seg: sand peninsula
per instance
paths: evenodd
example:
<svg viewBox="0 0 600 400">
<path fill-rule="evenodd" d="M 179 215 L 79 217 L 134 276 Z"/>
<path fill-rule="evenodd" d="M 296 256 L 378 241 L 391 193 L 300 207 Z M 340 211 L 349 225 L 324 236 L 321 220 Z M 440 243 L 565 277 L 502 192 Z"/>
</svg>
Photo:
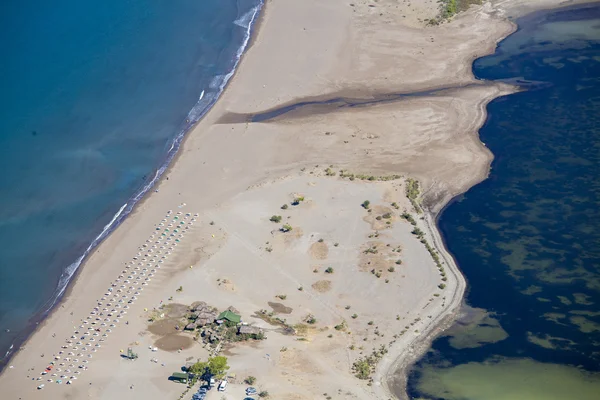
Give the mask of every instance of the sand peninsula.
<svg viewBox="0 0 600 400">
<path fill-rule="evenodd" d="M 516 91 L 511 85 L 474 80 L 471 61 L 494 50 L 497 42 L 516 29 L 506 18 L 506 7 L 526 7 L 510 1 L 476 5 L 449 20 L 439 20 L 439 4 L 431 0 L 396 1 L 268 0 L 251 46 L 225 93 L 205 118 L 190 132 L 179 156 L 157 188 L 87 260 L 68 296 L 16 355 L 0 377 L 0 386 L 4 399 L 139 399 L 192 398 L 200 383 L 190 389 L 168 379 L 183 366 L 219 354 L 228 357 L 230 385 L 225 392 L 210 391 L 207 398 L 243 399 L 248 376 L 257 391 L 276 399 L 384 399 L 403 396 L 403 369 L 425 350 L 433 336 L 450 323 L 459 309 L 466 284 L 451 256 L 447 254 L 435 226 L 435 216 L 447 202 L 487 176 L 492 156 L 476 135 L 485 118 L 485 105 L 494 98 Z M 527 10 L 558 5 L 557 1 L 526 2 Z M 135 360 L 125 358 L 128 347 L 139 357 Z"/>
</svg>

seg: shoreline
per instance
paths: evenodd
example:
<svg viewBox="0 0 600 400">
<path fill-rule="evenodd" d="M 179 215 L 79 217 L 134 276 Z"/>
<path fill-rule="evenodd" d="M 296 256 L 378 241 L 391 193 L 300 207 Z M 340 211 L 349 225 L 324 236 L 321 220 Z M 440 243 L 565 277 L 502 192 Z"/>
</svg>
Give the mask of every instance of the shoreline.
<svg viewBox="0 0 600 400">
<path fill-rule="evenodd" d="M 448 206 L 457 198 L 474 186 L 488 178 L 490 167 L 481 171 L 477 182 L 470 186 L 464 188 L 462 192 L 455 194 L 446 193 L 444 197 L 437 197 L 434 203 L 427 201 L 427 192 L 423 193 L 423 203 L 428 203 L 424 209 L 425 228 L 428 235 L 432 240 L 432 244 L 453 276 L 456 283 L 450 300 L 444 310 L 434 317 L 423 331 L 411 341 L 402 344 L 395 355 L 391 352 L 390 360 L 385 360 L 377 367 L 378 372 L 375 378 L 376 384 L 383 388 L 383 396 L 393 396 L 399 399 L 409 399 L 406 390 L 408 374 L 413 364 L 421 358 L 431 346 L 432 342 L 444 331 L 452 326 L 463 305 L 464 295 L 468 284 L 454 257 L 447 249 L 444 238 L 439 229 L 438 220 L 444 210 Z M 474 134 L 479 138 L 478 132 L 487 119 L 487 105 L 493 100 L 502 96 L 494 96 L 489 98 L 482 99 L 479 108 L 480 112 L 474 124 L 478 125 Z M 512 24 L 514 28 L 496 42 L 499 43 L 517 30 L 517 26 Z M 480 57 L 495 53 L 496 46 L 488 53 Z M 489 167 L 493 160 L 493 153 L 489 160 Z M 507 96 L 513 93 L 502 94 Z M 481 142 L 482 147 L 486 146 Z"/>
<path fill-rule="evenodd" d="M 399 399 L 408 399 L 407 388 L 408 375 L 414 364 L 431 348 L 431 344 L 446 330 L 450 328 L 460 313 L 464 302 L 464 296 L 468 283 L 453 255 L 447 248 L 445 240 L 440 231 L 438 222 L 445 209 L 473 187 L 489 178 L 492 163 L 494 159 L 494 154 L 490 152 L 489 168 L 479 175 L 475 183 L 456 193 L 448 193 L 443 197 L 438 197 L 428 202 L 429 209 L 425 209 L 427 231 L 433 239 L 433 245 L 448 266 L 459 283 L 453 292 L 452 299 L 446 313 L 441 313 L 428 327 L 426 332 L 416 338 L 396 356 L 394 360 L 382 370 L 377 383 L 383 387 L 385 395 L 391 395 Z M 495 53 L 499 43 L 518 31 L 521 27 L 511 19 L 522 18 L 535 19 L 539 14 L 558 8 L 566 9 L 579 7 L 598 2 L 596 0 L 572 1 L 562 3 L 555 3 L 542 5 L 536 4 L 509 4 L 508 9 L 502 10 L 512 18 L 508 21 L 513 29 L 497 40 L 496 45 L 487 53 L 472 60 L 471 65 L 478 59 Z M 479 141 L 479 131 L 488 118 L 487 107 L 490 102 L 498 98 L 511 95 L 519 91 L 515 89 L 512 93 L 508 93 L 481 101 L 481 122 L 475 132 Z M 424 202 L 427 202 L 427 193 L 424 193 Z M 484 148 L 484 143 L 480 142 Z"/>
<path fill-rule="evenodd" d="M 267 0 L 260 0 L 259 4 L 248 11 L 255 10 L 248 27 L 246 37 L 240 47 L 232 69 L 225 77 L 230 76 L 224 80 L 219 91 L 213 100 L 207 104 L 200 117 L 192 123 L 187 125 L 172 139 L 170 148 L 167 152 L 164 160 L 154 172 L 154 177 L 137 191 L 132 194 L 127 201 L 113 216 L 110 222 L 104 226 L 103 230 L 94 238 L 83 253 L 73 263 L 66 267 L 64 272 L 60 276 L 58 285 L 51 298 L 46 301 L 42 307 L 43 310 L 32 316 L 29 324 L 16 339 L 12 342 L 10 347 L 0 360 L 0 375 L 29 340 L 60 307 L 69 296 L 91 254 L 102 245 L 105 240 L 126 221 L 128 217 L 133 217 L 137 211 L 152 194 L 152 190 L 158 187 L 168 174 L 172 167 L 177 161 L 188 136 L 216 104 L 226 91 L 240 66 L 244 56 L 251 47 L 259 30 Z M 75 265 L 74 271 L 68 276 L 65 284 L 59 284 L 67 270 Z M 193 107 L 188 113 L 188 115 L 194 111 Z"/>
<path fill-rule="evenodd" d="M 83 293 L 94 273 L 91 268 L 81 268 L 89 264 L 103 264 L 102 257 L 107 257 L 111 262 L 117 259 L 99 255 L 113 248 L 126 237 L 135 236 L 133 232 L 140 233 L 152 225 L 153 220 L 140 222 L 142 213 L 149 214 L 153 210 L 160 209 L 165 204 L 173 204 L 173 199 L 180 203 L 181 199 L 174 196 L 167 201 L 162 194 L 164 186 L 172 187 L 176 178 L 169 181 L 164 178 L 171 174 L 177 175 L 180 179 L 194 177 L 197 173 L 207 177 L 216 176 L 223 180 L 234 177 L 237 171 L 241 172 L 257 163 L 256 167 L 257 171 L 239 178 L 239 182 L 226 184 L 222 187 L 217 187 L 218 183 L 206 184 L 207 188 L 203 188 L 208 194 L 212 188 L 217 188 L 217 193 L 196 202 L 195 207 L 206 208 L 210 205 L 219 204 L 239 191 L 240 187 L 278 177 L 300 165 L 305 166 L 315 163 L 312 161 L 333 162 L 343 165 L 350 165 L 367 170 L 376 170 L 398 172 L 394 164 L 387 165 L 383 162 L 377 163 L 370 163 L 368 158 L 352 158 L 346 154 L 336 154 L 332 157 L 326 153 L 308 157 L 309 152 L 298 151 L 298 156 L 282 161 L 277 156 L 277 140 L 265 137 L 276 129 L 281 130 L 284 135 L 294 134 L 307 126 L 300 123 L 296 126 L 292 124 L 276 126 L 265 124 L 255 124 L 254 129 L 245 124 L 232 124 L 226 127 L 222 126 L 219 132 L 226 136 L 222 140 L 214 134 L 217 129 L 218 117 L 231 109 L 237 111 L 263 109 L 271 104 L 287 104 L 280 99 L 281 93 L 277 91 L 265 100 L 254 100 L 251 87 L 240 99 L 231 100 L 229 94 L 236 85 L 232 85 L 242 73 L 248 74 L 242 66 L 246 64 L 247 56 L 260 45 L 259 36 L 264 25 L 269 25 L 267 9 L 280 7 L 266 1 L 262 4 L 262 10 L 252 28 L 248 43 L 233 74 L 220 94 L 219 99 L 196 124 L 189 129 L 183 138 L 182 144 L 153 188 L 160 189 L 160 196 L 152 196 L 153 192 L 149 191 L 133 208 L 128 217 L 93 249 L 78 269 L 63 297 L 22 345 L 27 348 L 27 343 L 52 322 L 66 316 L 59 312 L 64 306 L 73 307 L 74 295 Z M 447 251 L 437 226 L 437 219 L 441 210 L 458 194 L 454 194 L 441 184 L 443 178 L 425 180 L 424 203 L 431 206 L 431 213 L 427 213 L 425 222 L 428 235 L 432 237 L 432 245 L 437 249 L 456 280 L 456 287 L 452 295 L 452 301 L 445 308 L 445 312 L 438 314 L 434 320 L 429 323 L 425 331 L 417 336 L 407 345 L 399 349 L 401 353 L 395 357 L 390 350 L 389 357 L 383 359 L 377 369 L 376 380 L 381 386 L 375 386 L 375 390 L 383 389 L 389 395 L 388 379 L 401 371 L 405 382 L 407 369 L 428 348 L 431 341 L 452 322 L 461 305 L 466 283 L 452 256 Z M 245 149 L 240 149 L 232 156 L 232 162 L 212 161 L 216 165 L 201 173 L 196 170 L 204 165 L 200 162 L 190 163 L 194 145 L 202 144 L 209 147 L 216 143 L 215 158 L 229 153 L 218 153 L 228 147 L 227 139 L 239 140 L 248 134 L 249 129 L 261 143 L 248 151 L 268 149 L 276 154 L 263 163 L 257 162 L 250 157 L 236 164 L 235 156 L 242 157 Z M 482 94 L 476 92 L 478 113 L 468 124 L 467 128 L 460 128 L 474 133 L 474 138 L 468 139 L 475 142 L 479 152 L 487 154 L 483 161 L 479 158 L 476 166 L 481 173 L 474 178 L 480 182 L 487 177 L 493 156 L 479 140 L 478 133 L 479 128 L 486 120 L 486 106 L 492 99 L 510 92 L 509 87 L 493 86 L 494 92 L 489 92 L 488 97 L 479 98 Z M 474 186 L 472 176 L 462 185 L 468 188 Z M 313 86 L 303 88 L 308 94 L 320 86 Z M 330 64 L 318 66 L 324 71 L 331 69 Z M 498 42 L 511 33 L 497 40 L 489 54 L 493 53 Z M 422 172 L 415 172 L 414 177 L 423 178 Z M 20 351 L 16 351 L 10 358 L 14 359 L 19 356 Z M 247 139 L 240 146 L 249 145 L 252 141 Z M 366 73 L 367 78 L 358 76 L 358 81 L 369 78 Z M 256 68 L 257 64 L 254 59 L 251 66 Z M 102 276 L 108 276 L 109 272 L 105 271 Z M 175 195 L 178 190 L 174 189 L 171 194 Z M 308 117 L 308 124 L 312 124 L 312 120 Z M 332 66 L 339 60 L 331 61 Z M 233 131 L 237 136 L 226 131 Z M 468 69 L 472 76 L 472 68 Z M 305 145 L 302 141 L 297 145 Z M 468 66 L 473 66 L 470 60 Z M 252 99 L 250 103 L 243 102 Z M 305 93 L 297 93 L 301 96 Z M 260 127 L 260 133 L 256 125 Z M 282 5 L 279 12 L 284 8 Z M 464 114 L 459 116 L 465 118 Z M 1 371 L 0 376 L 5 372 Z"/>
</svg>

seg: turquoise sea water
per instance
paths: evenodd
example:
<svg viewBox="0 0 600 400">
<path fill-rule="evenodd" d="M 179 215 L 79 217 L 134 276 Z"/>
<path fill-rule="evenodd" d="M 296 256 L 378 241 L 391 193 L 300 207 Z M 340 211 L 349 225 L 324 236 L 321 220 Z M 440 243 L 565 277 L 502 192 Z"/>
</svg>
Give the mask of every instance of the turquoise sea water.
<svg viewBox="0 0 600 400">
<path fill-rule="evenodd" d="M 81 262 L 81 257 L 125 216 L 162 171 L 177 149 L 183 134 L 214 102 L 229 78 L 248 39 L 251 26 L 261 5 L 260 0 L 181 0 L 173 1 L 107 0 L 103 2 L 22 0 L 0 2 L 0 48 L 3 52 L 0 67 L 0 225 L 0 357 L 10 353 L 11 346 L 18 345 L 57 300 Z"/>
<path fill-rule="evenodd" d="M 481 139 L 495 155 L 489 179 L 474 187 L 444 210 L 438 222 L 449 250 L 455 257 L 469 284 L 464 315 L 445 335 L 434 342 L 431 350 L 419 361 L 409 377 L 409 392 L 414 398 L 465 400 L 590 400 L 600 398 L 600 4 L 537 13 L 518 20 L 519 30 L 500 44 L 495 54 L 474 62 L 474 73 L 481 79 L 500 79 L 517 77 L 549 83 L 536 90 L 523 92 L 495 100 L 488 107 L 488 120 L 480 132 Z"/>
</svg>

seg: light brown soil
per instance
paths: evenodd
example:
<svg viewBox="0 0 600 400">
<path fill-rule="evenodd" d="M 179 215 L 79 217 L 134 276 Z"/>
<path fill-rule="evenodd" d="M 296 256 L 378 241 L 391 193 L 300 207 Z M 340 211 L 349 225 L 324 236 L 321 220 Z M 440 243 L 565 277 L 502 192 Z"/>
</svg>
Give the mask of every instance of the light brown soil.
<svg viewBox="0 0 600 400">
<path fill-rule="evenodd" d="M 323 260 L 327 259 L 329 253 L 329 249 L 327 244 L 324 242 L 316 242 L 311 245 L 309 249 L 309 253 L 313 259 Z"/>
<path fill-rule="evenodd" d="M 179 332 L 175 328 L 178 324 L 181 328 L 182 325 L 181 320 L 177 319 L 168 318 L 154 322 L 148 326 L 148 331 L 155 335 L 164 336 Z"/>
<path fill-rule="evenodd" d="M 377 231 L 381 231 L 390 228 L 391 226 L 398 218 L 397 214 L 398 212 L 390 207 L 378 205 L 374 205 L 376 206 L 371 206 L 371 212 L 366 213 L 368 214 L 362 219 L 371 225 L 371 229 Z M 391 214 L 391 218 L 383 218 L 383 214 L 384 215 L 388 213 Z M 378 220 L 378 216 L 380 219 Z M 389 224 L 386 222 L 390 222 Z"/>
<path fill-rule="evenodd" d="M 370 241 L 363 245 L 359 259 L 359 270 L 366 272 L 370 272 L 373 270 L 380 273 L 382 277 L 389 275 L 388 269 L 393 266 L 397 266 L 395 263 L 397 259 L 401 258 L 399 253 L 393 252 L 394 246 L 387 246 L 383 241 Z M 364 252 L 367 250 L 374 247 L 376 248 L 376 253 Z"/>
<path fill-rule="evenodd" d="M 170 334 L 159 339 L 155 342 L 155 346 L 162 350 L 169 351 L 176 351 L 180 349 L 186 349 L 191 347 L 195 343 L 191 337 L 178 334 Z"/>
<path fill-rule="evenodd" d="M 323 293 L 328 292 L 331 288 L 331 281 L 327 280 L 320 280 L 311 285 L 312 288 L 317 291 L 321 293 Z"/>
<path fill-rule="evenodd" d="M 293 310 L 293 308 L 285 306 L 282 303 L 268 302 L 268 305 L 272 308 L 275 313 L 282 314 L 291 314 Z"/>
<path fill-rule="evenodd" d="M 172 318 L 180 318 L 184 317 L 188 314 L 190 307 L 186 305 L 182 304 L 174 303 L 170 303 L 164 307 L 164 312 L 167 317 Z"/>
</svg>

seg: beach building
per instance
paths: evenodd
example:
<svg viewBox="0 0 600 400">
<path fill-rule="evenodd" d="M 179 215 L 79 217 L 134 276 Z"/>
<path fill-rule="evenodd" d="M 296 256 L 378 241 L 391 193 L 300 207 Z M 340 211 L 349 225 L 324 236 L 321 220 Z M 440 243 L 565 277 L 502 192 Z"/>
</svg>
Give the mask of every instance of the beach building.
<svg viewBox="0 0 600 400">
<path fill-rule="evenodd" d="M 237 324 L 241 322 L 241 316 L 229 310 L 227 310 L 223 312 L 217 317 L 217 320 L 226 321 Z"/>
<path fill-rule="evenodd" d="M 238 332 L 240 334 L 254 335 L 258 335 L 262 334 L 262 330 L 260 328 L 253 326 L 245 325 L 239 327 Z"/>
</svg>

